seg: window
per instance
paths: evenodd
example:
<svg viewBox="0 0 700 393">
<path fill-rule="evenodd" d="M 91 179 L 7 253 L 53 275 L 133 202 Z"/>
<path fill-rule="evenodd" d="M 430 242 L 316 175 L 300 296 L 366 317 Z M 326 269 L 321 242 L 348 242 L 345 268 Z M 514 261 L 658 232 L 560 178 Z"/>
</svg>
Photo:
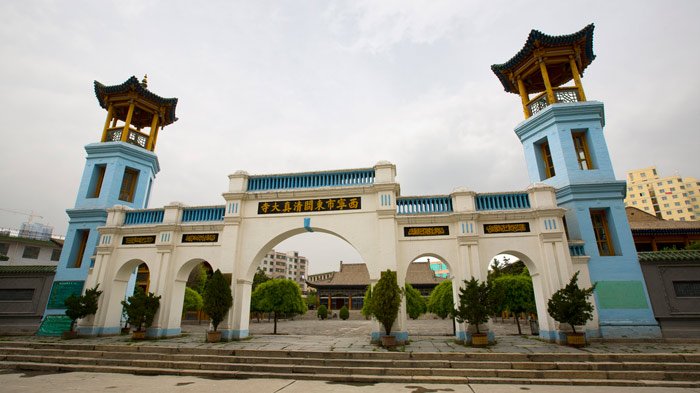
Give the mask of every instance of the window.
<svg viewBox="0 0 700 393">
<path fill-rule="evenodd" d="M 644 210 L 647 211 L 650 209 L 648 207 L 644 207 Z"/>
<path fill-rule="evenodd" d="M 586 138 L 586 131 L 579 131 L 572 134 L 578 165 L 580 169 L 585 170 L 593 169 L 592 163 L 588 149 Z"/>
<path fill-rule="evenodd" d="M 675 187 L 670 187 L 669 191 L 670 190 L 672 192 L 676 190 Z"/>
<path fill-rule="evenodd" d="M 0 289 L 0 301 L 32 301 L 34 293 L 34 289 L 6 289 L 2 288 L 4 289 Z"/>
<path fill-rule="evenodd" d="M 676 206 L 680 206 L 681 205 L 680 202 L 675 202 L 674 205 Z"/>
<path fill-rule="evenodd" d="M 128 167 L 124 170 L 124 174 L 120 190 L 119 199 L 120 200 L 128 202 L 133 202 L 135 190 L 139 174 L 139 171 Z"/>
<path fill-rule="evenodd" d="M 646 177 L 646 173 L 642 172 L 641 175 L 641 177 Z"/>
<path fill-rule="evenodd" d="M 106 165 L 95 165 L 91 178 L 88 189 L 88 193 L 87 198 L 97 198 L 99 197 L 106 169 Z"/>
<path fill-rule="evenodd" d="M 632 201 L 632 205 L 636 205 L 635 206 L 637 205 L 637 201 Z"/>
<path fill-rule="evenodd" d="M 678 297 L 700 297 L 700 281 L 674 281 L 673 283 L 675 295 Z"/>
<path fill-rule="evenodd" d="M 663 207 L 668 208 L 670 207 L 670 204 L 666 203 L 667 204 L 663 204 Z"/>
<path fill-rule="evenodd" d="M 665 191 L 666 190 L 662 188 L 660 189 L 659 190 L 660 193 L 664 193 Z"/>
<path fill-rule="evenodd" d="M 39 247 L 31 246 L 25 246 L 22 258 L 31 259 L 38 259 L 39 253 L 40 253 L 40 249 Z"/>
<path fill-rule="evenodd" d="M 598 249 L 601 256 L 610 256 L 615 255 L 607 219 L 607 215 L 605 210 L 591 210 L 591 219 Z"/>
<path fill-rule="evenodd" d="M 0 255 L 7 255 L 9 251 L 9 244 L 7 243 L 0 243 Z"/>
<path fill-rule="evenodd" d="M 73 254 L 69 262 L 68 266 L 74 268 L 78 268 L 81 266 L 85 251 L 87 243 L 89 232 L 88 230 L 77 230 L 76 235 L 73 246 Z"/>
<path fill-rule="evenodd" d="M 545 174 L 545 178 L 550 178 L 555 176 L 554 166 L 549 146 L 547 141 L 544 141 L 540 146 L 543 164 L 544 164 Z"/>
<path fill-rule="evenodd" d="M 60 260 L 61 250 L 62 249 L 54 249 L 52 250 L 51 261 L 58 261 Z"/>
</svg>

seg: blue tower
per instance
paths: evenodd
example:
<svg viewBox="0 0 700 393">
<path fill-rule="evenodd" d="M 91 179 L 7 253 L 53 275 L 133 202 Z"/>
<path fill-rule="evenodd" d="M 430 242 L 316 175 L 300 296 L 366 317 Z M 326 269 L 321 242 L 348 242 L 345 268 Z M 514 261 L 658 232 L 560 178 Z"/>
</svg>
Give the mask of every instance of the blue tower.
<svg viewBox="0 0 700 393">
<path fill-rule="evenodd" d="M 555 187 L 558 205 L 566 209 L 564 222 L 570 242 L 577 243 L 583 242 L 585 255 L 589 257 L 590 278 L 596 285 L 594 296 L 599 316 L 600 331 L 588 334 L 608 338 L 652 338 L 662 336 L 654 316 L 624 208 L 625 182 L 616 180 L 603 132 L 605 122 L 603 102 L 586 101 L 581 78 L 584 70 L 595 58 L 593 51 L 593 24 L 573 34 L 561 36 L 551 36 L 532 29 L 523 48 L 508 62 L 491 67 L 508 93 L 520 94 L 526 120 L 514 129 L 523 145 L 530 179 L 534 183 L 544 183 Z M 562 86 L 573 80 L 574 86 Z"/>
<path fill-rule="evenodd" d="M 100 142 L 86 145 L 87 158 L 74 208 L 67 210 L 69 221 L 66 238 L 49 299 L 38 335 L 59 335 L 70 327 L 70 321 L 65 315 L 64 300 L 72 294 L 80 294 L 83 290 L 85 280 L 94 261 L 93 257 L 99 240 L 97 228 L 106 224 L 107 214 L 106 209 L 115 205 L 124 205 L 137 209 L 147 207 L 153 181 L 160 168 L 158 159 L 154 152 L 159 130 L 177 120 L 175 113 L 177 98 L 162 98 L 148 90 L 146 77 L 140 82 L 133 76 L 120 85 L 108 86 L 94 81 L 95 94 L 101 107 L 108 111 Z"/>
</svg>

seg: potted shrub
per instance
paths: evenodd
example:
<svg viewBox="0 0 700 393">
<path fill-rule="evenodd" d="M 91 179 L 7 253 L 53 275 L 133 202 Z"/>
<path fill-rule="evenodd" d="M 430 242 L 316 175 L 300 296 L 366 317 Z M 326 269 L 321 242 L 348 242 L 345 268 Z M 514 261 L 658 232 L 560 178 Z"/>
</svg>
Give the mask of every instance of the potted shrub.
<svg viewBox="0 0 700 393">
<path fill-rule="evenodd" d="M 347 306 L 344 305 L 339 311 L 339 318 L 343 320 L 347 320 L 349 317 L 349 311 L 347 307 Z"/>
<path fill-rule="evenodd" d="M 471 345 L 476 346 L 484 346 L 488 345 L 488 337 L 486 333 L 481 333 L 479 327 L 482 324 L 488 322 L 489 316 L 492 312 L 493 308 L 493 300 L 491 286 L 488 282 L 481 282 L 473 277 L 468 281 L 464 280 L 464 287 L 459 289 L 459 305 L 453 314 L 459 323 L 465 322 L 475 327 L 476 332 L 471 335 Z"/>
<path fill-rule="evenodd" d="M 576 332 L 575 325 L 585 325 L 585 323 L 593 318 L 593 304 L 588 300 L 595 288 L 595 283 L 591 288 L 585 289 L 578 288 L 578 271 L 572 277 L 567 285 L 553 294 L 552 298 L 548 300 L 547 310 L 554 320 L 561 324 L 565 323 L 571 326 L 573 333 L 566 333 L 567 344 L 576 347 L 581 347 L 586 345 L 585 332 Z"/>
<path fill-rule="evenodd" d="M 327 307 L 324 305 L 320 305 L 318 308 L 317 313 L 317 317 L 321 319 L 321 320 L 325 320 L 327 318 L 328 314 Z"/>
<path fill-rule="evenodd" d="M 394 321 L 396 320 L 401 303 L 402 292 L 397 283 L 396 272 L 388 270 L 381 273 L 381 277 L 373 288 L 371 298 L 371 313 L 375 317 L 385 330 L 385 335 L 381 337 L 382 346 L 387 347 L 391 347 L 397 344 L 394 336 L 390 336 Z"/>
<path fill-rule="evenodd" d="M 207 281 L 205 287 L 203 297 L 203 309 L 210 317 L 213 330 L 207 332 L 207 342 L 217 342 L 221 341 L 221 332 L 217 330 L 218 326 L 231 308 L 233 299 L 231 291 L 230 285 L 218 268 Z"/>
<path fill-rule="evenodd" d="M 155 315 L 158 310 L 161 296 L 155 296 L 152 292 L 147 293 L 140 287 L 136 287 L 134 294 L 125 301 L 121 302 L 127 315 L 127 321 L 129 325 L 135 329 L 132 333 L 132 339 L 144 339 L 146 334 L 146 329 L 152 325 Z"/>
<path fill-rule="evenodd" d="M 98 299 L 102 292 L 98 290 L 99 283 L 94 288 L 86 290 L 84 295 L 77 295 L 73 294 L 66 298 L 64 302 L 66 309 L 65 313 L 71 320 L 70 330 L 66 332 L 63 332 L 62 337 L 66 339 L 77 338 L 77 331 L 75 331 L 76 320 L 84 318 L 90 315 L 94 315 L 98 308 Z"/>
</svg>

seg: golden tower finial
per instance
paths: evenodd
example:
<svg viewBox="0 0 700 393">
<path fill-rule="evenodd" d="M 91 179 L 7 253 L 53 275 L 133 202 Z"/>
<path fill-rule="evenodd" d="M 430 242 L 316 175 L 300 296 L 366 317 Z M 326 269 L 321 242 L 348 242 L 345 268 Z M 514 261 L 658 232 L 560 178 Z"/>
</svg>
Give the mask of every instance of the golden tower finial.
<svg viewBox="0 0 700 393">
<path fill-rule="evenodd" d="M 147 88 L 148 86 L 147 78 L 147 74 L 145 74 L 141 82 L 141 84 L 143 88 Z"/>
</svg>

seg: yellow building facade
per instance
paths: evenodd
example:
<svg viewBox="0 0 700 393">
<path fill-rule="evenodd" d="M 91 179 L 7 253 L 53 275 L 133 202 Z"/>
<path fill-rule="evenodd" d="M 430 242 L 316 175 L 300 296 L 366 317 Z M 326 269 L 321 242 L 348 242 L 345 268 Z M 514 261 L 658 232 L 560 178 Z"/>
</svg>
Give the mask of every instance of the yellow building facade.
<svg viewBox="0 0 700 393">
<path fill-rule="evenodd" d="M 686 221 L 695 221 L 700 220 L 700 181 L 692 177 L 671 176 L 660 178 L 654 166 L 645 168 L 627 171 L 627 194 L 624 201 L 626 206 L 634 207 L 665 220 Z"/>
</svg>

